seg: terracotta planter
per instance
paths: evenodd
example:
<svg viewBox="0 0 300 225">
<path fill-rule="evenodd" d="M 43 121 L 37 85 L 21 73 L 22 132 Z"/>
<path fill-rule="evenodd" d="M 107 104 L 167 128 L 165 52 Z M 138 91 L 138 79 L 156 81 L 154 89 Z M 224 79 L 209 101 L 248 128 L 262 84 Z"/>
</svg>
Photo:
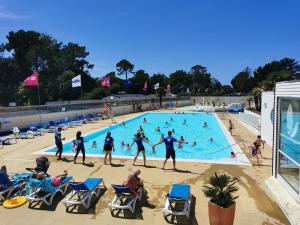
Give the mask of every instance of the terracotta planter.
<svg viewBox="0 0 300 225">
<path fill-rule="evenodd" d="M 226 208 L 221 207 L 213 203 L 209 202 L 208 205 L 209 217 L 210 225 L 233 225 L 235 213 L 236 203 L 233 203 L 230 207 Z"/>
</svg>

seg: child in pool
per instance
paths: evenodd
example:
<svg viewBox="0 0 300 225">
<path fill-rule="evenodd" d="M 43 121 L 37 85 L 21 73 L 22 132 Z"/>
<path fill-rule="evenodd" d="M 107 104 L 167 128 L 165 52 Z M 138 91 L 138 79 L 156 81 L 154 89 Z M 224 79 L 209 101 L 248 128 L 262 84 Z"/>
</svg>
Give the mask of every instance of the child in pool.
<svg viewBox="0 0 300 225">
<path fill-rule="evenodd" d="M 97 146 L 97 145 L 96 141 L 93 141 L 91 146 L 93 147 L 91 148 L 96 148 Z"/>
<path fill-rule="evenodd" d="M 121 146 L 124 147 L 125 146 L 125 142 L 123 141 L 121 141 Z"/>
<path fill-rule="evenodd" d="M 197 144 L 195 140 L 192 144 L 192 147 L 197 146 L 195 145 Z"/>
<path fill-rule="evenodd" d="M 76 152 L 77 144 L 76 140 L 73 140 L 72 143 L 72 152 Z"/>
<path fill-rule="evenodd" d="M 155 130 L 156 132 L 160 132 L 160 127 L 158 126 Z"/>
<path fill-rule="evenodd" d="M 131 146 L 128 144 L 126 144 L 126 151 L 130 151 L 131 150 Z"/>
</svg>

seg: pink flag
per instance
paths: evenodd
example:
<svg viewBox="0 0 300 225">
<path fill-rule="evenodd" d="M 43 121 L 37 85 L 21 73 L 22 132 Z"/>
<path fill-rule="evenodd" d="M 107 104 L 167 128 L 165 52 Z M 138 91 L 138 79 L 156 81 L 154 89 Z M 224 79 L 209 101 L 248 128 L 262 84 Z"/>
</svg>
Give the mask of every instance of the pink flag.
<svg viewBox="0 0 300 225">
<path fill-rule="evenodd" d="M 101 80 L 101 85 L 104 87 L 110 87 L 110 77 L 108 76 L 104 76 Z"/>
<path fill-rule="evenodd" d="M 145 81 L 143 90 L 145 90 L 146 91 L 148 87 L 147 81 Z"/>
<path fill-rule="evenodd" d="M 26 78 L 23 83 L 24 86 L 37 86 L 39 85 L 38 81 L 38 77 L 39 75 L 37 71 L 34 71 L 33 74 Z"/>
</svg>

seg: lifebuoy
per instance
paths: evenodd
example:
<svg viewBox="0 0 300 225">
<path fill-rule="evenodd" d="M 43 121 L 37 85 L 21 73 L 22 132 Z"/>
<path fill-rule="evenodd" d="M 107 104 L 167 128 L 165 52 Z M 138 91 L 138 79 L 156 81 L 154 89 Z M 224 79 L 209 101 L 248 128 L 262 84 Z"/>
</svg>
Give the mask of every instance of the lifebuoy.
<svg viewBox="0 0 300 225">
<path fill-rule="evenodd" d="M 27 202 L 26 198 L 23 196 L 19 196 L 15 197 L 8 199 L 3 202 L 3 207 L 9 209 L 15 208 L 19 207 L 23 205 Z"/>
</svg>

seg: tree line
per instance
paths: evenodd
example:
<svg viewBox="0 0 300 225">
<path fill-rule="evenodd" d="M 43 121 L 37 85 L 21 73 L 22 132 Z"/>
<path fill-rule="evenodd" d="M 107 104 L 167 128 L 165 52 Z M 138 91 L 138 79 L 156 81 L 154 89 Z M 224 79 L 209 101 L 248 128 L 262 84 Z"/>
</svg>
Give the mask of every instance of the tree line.
<svg viewBox="0 0 300 225">
<path fill-rule="evenodd" d="M 272 90 L 276 81 L 290 80 L 299 78 L 300 66 L 296 60 L 291 58 L 285 58 L 278 61 L 273 61 L 263 66 L 258 67 L 253 71 L 248 67 L 232 78 L 231 85 L 223 85 L 209 72 L 205 66 L 199 65 L 195 65 L 188 71 L 182 70 L 178 70 L 168 75 L 160 73 L 150 74 L 141 69 L 136 69 L 134 64 L 125 59 L 123 59 L 116 63 L 116 70 L 103 75 L 109 76 L 111 81 L 111 88 L 105 88 L 101 86 L 100 78 L 95 78 L 91 76 L 90 71 L 95 66 L 86 59 L 89 54 L 85 46 L 81 46 L 76 43 L 70 42 L 66 44 L 55 39 L 49 35 L 33 31 L 28 31 L 20 30 L 15 32 L 9 32 L 7 36 L 7 42 L 0 45 L 0 105 L 8 105 L 9 102 L 17 102 L 18 105 L 27 105 L 38 104 L 37 91 L 35 87 L 23 87 L 22 83 L 27 76 L 31 74 L 33 70 L 37 70 L 40 74 L 39 79 L 41 102 L 63 100 L 75 100 L 81 98 L 81 92 L 79 88 L 72 88 L 71 83 L 71 79 L 77 75 L 81 75 L 83 96 L 84 99 L 100 99 L 105 96 L 118 93 L 129 93 L 156 94 L 163 95 L 168 84 L 171 86 L 172 93 L 179 95 L 233 95 L 240 94 L 245 95 L 250 94 L 254 94 L 254 99 L 259 107 L 260 92 L 264 90 Z M 146 80 L 148 84 L 147 90 L 142 90 Z M 160 89 L 154 90 L 154 85 L 159 83 Z"/>
</svg>

